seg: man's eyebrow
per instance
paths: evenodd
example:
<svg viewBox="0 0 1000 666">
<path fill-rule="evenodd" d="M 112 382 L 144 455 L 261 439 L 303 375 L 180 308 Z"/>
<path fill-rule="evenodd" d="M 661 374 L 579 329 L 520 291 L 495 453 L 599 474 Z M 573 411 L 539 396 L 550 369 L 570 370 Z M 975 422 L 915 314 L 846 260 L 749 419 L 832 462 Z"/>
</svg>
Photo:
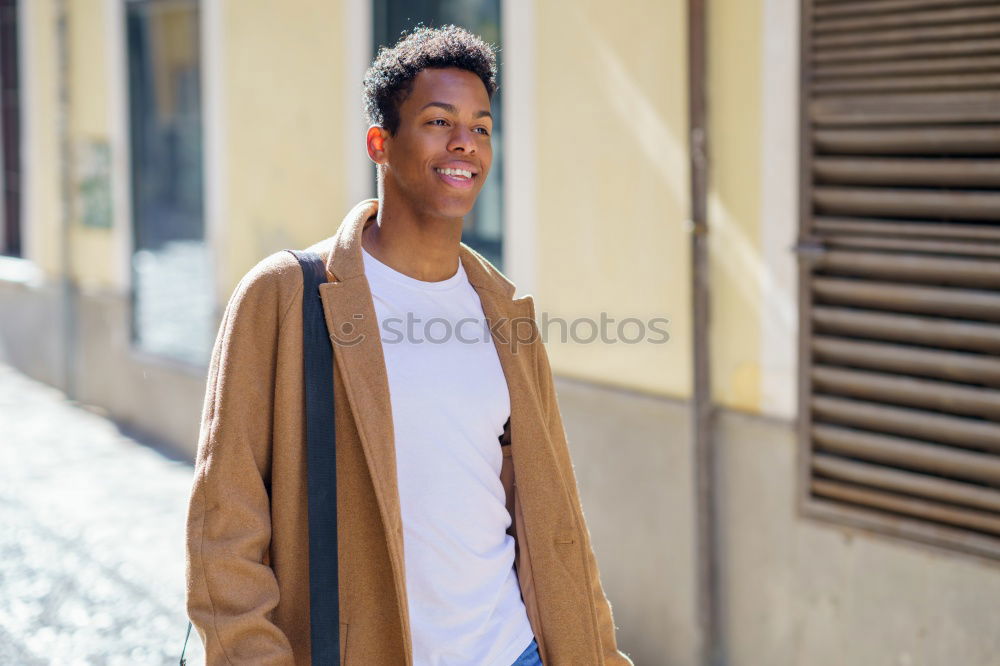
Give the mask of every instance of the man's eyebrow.
<svg viewBox="0 0 1000 666">
<path fill-rule="evenodd" d="M 439 107 L 453 114 L 457 113 L 456 107 L 453 105 L 445 102 L 433 101 L 424 105 L 420 110 L 421 111 L 429 107 Z M 493 120 L 492 114 L 487 110 L 479 110 L 474 116 L 473 118 L 488 117 Z"/>
</svg>

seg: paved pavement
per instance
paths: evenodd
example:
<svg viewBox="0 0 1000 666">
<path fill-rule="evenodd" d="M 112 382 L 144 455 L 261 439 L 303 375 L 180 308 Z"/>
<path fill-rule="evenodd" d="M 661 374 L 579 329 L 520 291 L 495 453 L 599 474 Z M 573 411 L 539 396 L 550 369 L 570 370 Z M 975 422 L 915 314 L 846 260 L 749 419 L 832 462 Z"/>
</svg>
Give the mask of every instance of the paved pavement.
<svg viewBox="0 0 1000 666">
<path fill-rule="evenodd" d="M 66 400 L 61 393 L 0 364 L 0 635 L 0 666 L 101 664 L 177 664 L 187 624 L 184 606 L 184 522 L 193 469 L 189 463 L 175 461 L 122 434 L 111 422 Z M 195 631 L 188 646 L 189 664 L 202 664 L 202 647 Z"/>
</svg>

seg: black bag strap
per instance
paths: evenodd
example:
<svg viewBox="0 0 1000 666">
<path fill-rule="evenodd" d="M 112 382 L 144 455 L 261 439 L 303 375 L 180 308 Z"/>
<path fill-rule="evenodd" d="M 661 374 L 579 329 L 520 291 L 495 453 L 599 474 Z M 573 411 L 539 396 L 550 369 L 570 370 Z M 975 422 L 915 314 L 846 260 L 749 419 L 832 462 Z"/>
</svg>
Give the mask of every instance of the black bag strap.
<svg viewBox="0 0 1000 666">
<path fill-rule="evenodd" d="M 180 658 L 179 666 L 186 666 L 186 661 L 185 657 L 186 649 L 192 628 L 192 624 L 189 620 L 189 622 Z"/>
<path fill-rule="evenodd" d="M 336 463 L 336 445 L 334 416 L 333 351 L 318 287 L 327 281 L 325 263 L 315 252 L 289 250 L 297 259 L 302 270 L 304 287 L 302 301 L 307 454 L 311 645 L 313 666 L 339 666 L 340 662 Z"/>
<path fill-rule="evenodd" d="M 298 260 L 303 276 L 303 367 L 306 415 L 311 644 L 313 666 L 340 666 L 338 548 L 337 536 L 336 447 L 334 414 L 333 357 L 332 348 L 318 287 L 327 281 L 325 264 L 318 254 L 307 251 L 287 250 Z M 189 621 L 179 666 L 186 666 L 185 654 L 192 626 Z"/>
</svg>

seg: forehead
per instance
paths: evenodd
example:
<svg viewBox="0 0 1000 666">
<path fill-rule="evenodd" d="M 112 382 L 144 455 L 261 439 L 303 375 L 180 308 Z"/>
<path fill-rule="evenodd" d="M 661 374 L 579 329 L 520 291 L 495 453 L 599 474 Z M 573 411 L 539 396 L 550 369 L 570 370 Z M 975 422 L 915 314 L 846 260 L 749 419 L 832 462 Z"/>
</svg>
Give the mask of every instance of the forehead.
<svg viewBox="0 0 1000 666">
<path fill-rule="evenodd" d="M 412 89 L 404 104 L 418 110 L 429 101 L 447 102 L 459 107 L 464 106 L 476 107 L 467 110 L 476 111 L 481 109 L 490 110 L 490 101 L 484 83 L 477 75 L 467 70 L 455 68 L 427 68 L 422 70 L 414 77 Z"/>
</svg>

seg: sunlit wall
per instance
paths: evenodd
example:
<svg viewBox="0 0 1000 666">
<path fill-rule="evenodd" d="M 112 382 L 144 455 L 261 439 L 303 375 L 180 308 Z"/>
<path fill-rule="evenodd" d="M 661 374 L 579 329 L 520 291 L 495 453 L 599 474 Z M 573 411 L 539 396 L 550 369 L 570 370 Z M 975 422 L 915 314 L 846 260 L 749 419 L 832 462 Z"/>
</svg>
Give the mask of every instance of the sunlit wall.
<svg viewBox="0 0 1000 666">
<path fill-rule="evenodd" d="M 612 318 L 607 343 L 585 343 L 593 331 L 587 323 L 578 324 L 576 341 L 561 342 L 561 328 L 553 326 L 547 341 L 555 370 L 565 375 L 677 397 L 691 394 L 691 329 L 689 237 L 685 222 L 688 217 L 686 3 L 678 0 L 663 2 L 611 3 L 596 1 L 537 2 L 536 161 L 537 183 L 537 310 L 565 320 Z M 639 336 L 637 323 L 626 324 L 618 337 L 618 322 L 633 317 L 645 322 L 658 317 L 669 319 L 667 343 L 627 343 Z M 647 337 L 663 339 L 647 329 Z"/>
</svg>

